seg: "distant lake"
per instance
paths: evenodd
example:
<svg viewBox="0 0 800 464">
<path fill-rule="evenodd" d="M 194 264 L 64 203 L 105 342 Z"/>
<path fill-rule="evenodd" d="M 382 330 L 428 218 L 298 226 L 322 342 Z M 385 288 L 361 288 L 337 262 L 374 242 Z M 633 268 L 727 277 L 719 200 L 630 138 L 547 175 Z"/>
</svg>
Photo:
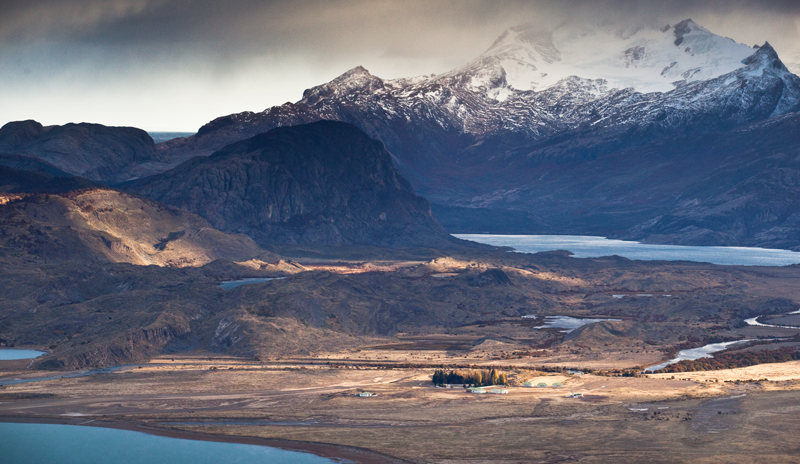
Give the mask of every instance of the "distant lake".
<svg viewBox="0 0 800 464">
<path fill-rule="evenodd" d="M 34 350 L 19 349 L 9 348 L 0 348 L 0 361 L 5 360 L 9 360 L 32 359 L 43 355 L 47 353 L 46 352 Z"/>
<path fill-rule="evenodd" d="M 289 451 L 265 446 L 192 440 L 164 437 L 137 432 L 95 427 L 47 424 L 0 423 L 0 461 L 5 464 L 50 464 L 54 463 L 73 464 L 103 464 L 107 463 L 124 464 L 177 464 L 181 463 L 204 464 L 236 463 L 305 464 L 327 464 L 340 462 L 303 452 Z"/>
<path fill-rule="evenodd" d="M 219 284 L 219 286 L 226 290 L 228 290 L 244 285 L 246 285 L 262 283 L 274 280 L 280 280 L 284 277 L 279 277 L 277 278 L 247 278 L 238 280 L 228 281 L 224 281 Z"/>
<path fill-rule="evenodd" d="M 655 245 L 590 236 L 550 235 L 499 235 L 477 234 L 459 234 L 454 237 L 491 245 L 513 247 L 517 252 L 532 253 L 559 250 L 568 250 L 578 258 L 587 258 L 616 255 L 635 260 L 660 260 L 677 261 L 682 260 L 727 265 L 764 266 L 783 266 L 800 263 L 800 253 L 794 251 L 745 247 L 722 247 Z"/>
<path fill-rule="evenodd" d="M 148 136 L 149 134 L 156 144 L 160 143 L 177 138 L 182 137 L 187 137 L 191 136 L 195 134 L 195 132 L 148 132 Z"/>
</svg>

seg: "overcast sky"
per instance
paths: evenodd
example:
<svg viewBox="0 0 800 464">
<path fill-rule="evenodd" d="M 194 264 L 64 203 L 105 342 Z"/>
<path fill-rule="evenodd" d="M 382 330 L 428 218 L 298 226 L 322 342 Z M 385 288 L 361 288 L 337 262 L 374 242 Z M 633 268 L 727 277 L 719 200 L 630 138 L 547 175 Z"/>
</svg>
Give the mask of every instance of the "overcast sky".
<svg viewBox="0 0 800 464">
<path fill-rule="evenodd" d="M 12 120 L 35 119 L 45 124 L 80 122 L 136 126 L 147 130 L 192 131 L 217 116 L 248 110 L 260 111 L 270 106 L 300 99 L 304 89 L 320 84 L 359 64 L 383 79 L 446 72 L 481 54 L 508 27 L 527 22 L 547 26 L 603 19 L 630 24 L 672 24 L 689 17 L 713 32 L 750 45 L 770 42 L 790 69 L 800 73 L 800 0 L 776 1 L 714 0 L 694 1 L 568 0 L 546 1 L 460 0 L 347 0 L 287 0 L 277 1 L 231 0 L 0 0 L 0 125 Z"/>
</svg>

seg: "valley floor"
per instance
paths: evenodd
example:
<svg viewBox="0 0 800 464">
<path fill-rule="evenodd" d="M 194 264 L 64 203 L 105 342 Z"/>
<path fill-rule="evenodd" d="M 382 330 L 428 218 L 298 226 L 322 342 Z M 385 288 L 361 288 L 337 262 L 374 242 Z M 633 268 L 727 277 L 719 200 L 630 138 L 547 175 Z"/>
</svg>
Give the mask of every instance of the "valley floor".
<svg viewBox="0 0 800 464">
<path fill-rule="evenodd" d="M 507 369 L 512 384 L 526 380 L 564 383 L 563 388 L 530 388 L 511 386 L 507 395 L 473 395 L 460 388 L 433 388 L 430 383 L 431 368 L 366 367 L 365 360 L 330 363 L 329 356 L 266 361 L 198 354 L 159 358 L 110 373 L 3 386 L 0 390 L 0 421 L 35 421 L 119 427 L 165 434 L 199 433 L 208 438 L 241 441 L 264 438 L 264 444 L 311 451 L 330 456 L 344 456 L 357 462 L 391 462 L 392 458 L 412 462 L 554 462 L 582 460 L 589 462 L 793 462 L 800 451 L 794 439 L 800 427 L 797 403 L 800 398 L 800 362 L 761 365 L 747 368 L 701 373 L 659 374 L 646 377 L 613 377 L 544 372 L 520 368 Z M 3 379 L 28 377 L 19 366 L 8 366 Z M 354 397 L 361 390 L 378 394 L 373 398 Z M 583 399 L 566 398 L 571 393 L 584 393 Z M 316 448 L 310 442 L 339 446 Z"/>
<path fill-rule="evenodd" d="M 360 462 L 478 463 L 561 462 L 795 462 L 800 450 L 795 438 L 800 430 L 800 361 L 704 372 L 639 375 L 642 369 L 674 357 L 677 351 L 730 340 L 762 339 L 737 351 L 796 348 L 798 328 L 746 325 L 745 320 L 760 316 L 763 324 L 793 324 L 800 295 L 800 267 L 742 267 L 683 262 L 638 262 L 616 257 L 576 259 L 560 252 L 531 255 L 491 252 L 429 258 L 375 256 L 365 262 L 344 256 L 306 256 L 281 252 L 292 259 L 271 264 L 215 262 L 202 267 L 177 269 L 111 264 L 96 267 L 32 265 L 14 257 L 18 267 L 7 273 L 12 288 L 0 301 L 7 309 L 4 339 L 51 352 L 35 360 L 0 361 L 0 421 L 50 422 L 125 428 L 175 436 L 267 444 Z M 430 377 L 436 369 L 499 369 L 509 376 L 508 394 L 468 394 L 464 388 L 433 388 Z M 592 321 L 569 332 L 546 324 L 559 318 Z M 260 276 L 263 281 L 224 290 L 219 283 Z M 525 382 L 548 384 L 547 388 L 523 388 Z M 358 397 L 365 390 L 378 396 Z"/>
</svg>

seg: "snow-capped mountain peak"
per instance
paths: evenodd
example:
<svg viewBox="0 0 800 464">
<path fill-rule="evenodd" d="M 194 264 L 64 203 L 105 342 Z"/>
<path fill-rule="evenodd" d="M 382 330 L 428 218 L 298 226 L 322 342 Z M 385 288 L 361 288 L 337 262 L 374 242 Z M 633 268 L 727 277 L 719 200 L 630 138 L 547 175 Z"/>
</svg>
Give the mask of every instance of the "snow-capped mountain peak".
<svg viewBox="0 0 800 464">
<path fill-rule="evenodd" d="M 711 79 L 743 67 L 742 61 L 753 54 L 755 50 L 745 45 L 717 35 L 687 19 L 671 27 L 655 28 L 639 27 L 623 31 L 601 24 L 578 28 L 563 26 L 552 31 L 540 29 L 530 25 L 519 26 L 506 30 L 485 53 L 463 67 L 447 74 L 451 77 L 467 74 L 473 77 L 468 82 L 473 89 L 499 87 L 524 91 L 528 90 L 541 91 L 554 85 L 563 79 L 574 76 L 586 79 L 604 79 L 612 89 L 632 88 L 643 93 L 668 91 L 683 83 Z"/>
<path fill-rule="evenodd" d="M 328 83 L 306 90 L 303 96 L 304 101 L 311 103 L 327 98 L 337 98 L 346 97 L 354 93 L 363 92 L 374 92 L 384 87 L 384 81 L 376 76 L 370 74 L 368 70 L 361 66 L 357 66 L 341 75 Z"/>
<path fill-rule="evenodd" d="M 384 80 L 357 66 L 329 82 L 307 90 L 300 101 L 270 108 L 261 113 L 244 113 L 218 118 L 202 128 L 186 145 L 172 150 L 180 156 L 194 156 L 200 148 L 207 154 L 231 142 L 281 126 L 297 125 L 324 119 L 350 122 L 388 147 L 396 164 L 412 182 L 432 198 L 447 202 L 457 200 L 462 205 L 487 206 L 513 200 L 517 194 L 501 185 L 484 196 L 478 179 L 493 169 L 504 169 L 510 182 L 539 182 L 526 177 L 526 167 L 577 159 L 593 159 L 625 146 L 632 148 L 656 140 L 723 132 L 777 116 L 800 111 L 800 78 L 788 71 L 769 44 L 752 48 L 715 34 L 689 20 L 667 27 L 622 27 L 607 23 L 578 28 L 563 26 L 550 30 L 525 25 L 507 30 L 482 54 L 464 66 L 439 75 Z"/>
</svg>

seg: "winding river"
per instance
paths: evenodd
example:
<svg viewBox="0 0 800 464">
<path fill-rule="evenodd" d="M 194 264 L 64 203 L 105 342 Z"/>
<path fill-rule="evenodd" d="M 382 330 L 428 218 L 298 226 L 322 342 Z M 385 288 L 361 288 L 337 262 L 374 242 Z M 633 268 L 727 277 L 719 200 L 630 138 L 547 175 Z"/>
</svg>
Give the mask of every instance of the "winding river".
<svg viewBox="0 0 800 464">
<path fill-rule="evenodd" d="M 663 363 L 648 367 L 643 372 L 653 372 L 664 368 L 669 365 L 685 360 L 694 360 L 709 357 L 713 357 L 711 354 L 724 350 L 728 347 L 736 344 L 753 341 L 749 339 L 728 342 L 712 343 L 701 347 L 683 350 L 679 351 L 676 357 Z"/>
<path fill-rule="evenodd" d="M 749 325 L 754 326 L 769 327 L 773 328 L 796 329 L 800 329 L 800 327 L 784 325 L 766 324 L 758 322 L 758 319 L 765 316 L 762 315 L 747 319 L 744 321 Z M 796 312 L 788 313 L 789 314 L 798 314 L 797 310 Z M 776 318 L 781 316 L 770 316 Z"/>
</svg>

